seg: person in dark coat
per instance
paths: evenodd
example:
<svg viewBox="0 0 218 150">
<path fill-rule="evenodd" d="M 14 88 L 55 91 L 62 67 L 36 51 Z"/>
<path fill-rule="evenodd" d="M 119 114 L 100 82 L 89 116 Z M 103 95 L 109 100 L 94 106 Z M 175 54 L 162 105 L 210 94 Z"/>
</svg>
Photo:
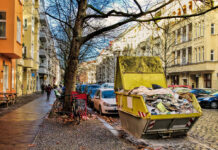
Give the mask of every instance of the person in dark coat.
<svg viewBox="0 0 218 150">
<path fill-rule="evenodd" d="M 47 99 L 48 101 L 51 93 L 52 88 L 50 84 L 46 87 L 47 97 Z"/>
</svg>

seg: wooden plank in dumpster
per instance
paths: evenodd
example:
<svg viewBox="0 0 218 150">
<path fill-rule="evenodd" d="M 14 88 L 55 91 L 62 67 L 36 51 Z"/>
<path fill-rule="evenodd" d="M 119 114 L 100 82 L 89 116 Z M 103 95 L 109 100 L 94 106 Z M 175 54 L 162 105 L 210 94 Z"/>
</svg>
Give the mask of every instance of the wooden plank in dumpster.
<svg viewBox="0 0 218 150">
<path fill-rule="evenodd" d="M 141 57 L 123 56 L 119 56 L 117 60 L 116 72 L 115 85 L 115 91 L 123 89 L 126 90 L 130 90 L 136 87 L 143 86 L 150 88 L 152 88 L 152 84 L 156 84 L 162 86 L 160 87 L 166 88 L 167 86 L 165 76 L 163 72 L 163 69 L 159 57 Z"/>
</svg>

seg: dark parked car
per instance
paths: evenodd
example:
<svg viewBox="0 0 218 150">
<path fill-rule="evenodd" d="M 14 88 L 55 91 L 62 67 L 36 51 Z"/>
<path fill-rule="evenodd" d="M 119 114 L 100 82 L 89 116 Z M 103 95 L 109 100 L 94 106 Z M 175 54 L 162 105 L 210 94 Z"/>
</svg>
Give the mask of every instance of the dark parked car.
<svg viewBox="0 0 218 150">
<path fill-rule="evenodd" d="M 189 92 L 194 94 L 196 94 L 194 95 L 198 98 L 199 97 L 205 97 L 203 96 L 208 95 L 211 93 L 202 89 L 193 89 Z"/>
<path fill-rule="evenodd" d="M 198 101 L 202 108 L 203 107 L 209 107 L 214 109 L 218 108 L 218 92 L 215 93 L 210 95 L 206 97 L 202 97 L 198 98 Z"/>
<path fill-rule="evenodd" d="M 85 89 L 88 85 L 83 84 L 83 85 L 80 86 L 79 92 L 81 93 L 85 93 Z"/>
<path fill-rule="evenodd" d="M 91 84 L 87 86 L 86 85 L 85 92 L 88 96 L 89 95 L 91 90 L 94 89 L 99 89 L 100 87 L 100 85 L 96 84 Z"/>
<path fill-rule="evenodd" d="M 80 90 L 81 85 L 77 84 L 76 87 L 76 91 L 79 92 Z"/>
</svg>

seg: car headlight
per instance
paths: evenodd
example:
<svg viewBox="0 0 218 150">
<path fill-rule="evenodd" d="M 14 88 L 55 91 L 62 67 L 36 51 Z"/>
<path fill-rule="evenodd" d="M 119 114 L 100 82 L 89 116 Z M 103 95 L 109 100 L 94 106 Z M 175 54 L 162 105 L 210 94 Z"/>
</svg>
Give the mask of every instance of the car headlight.
<svg viewBox="0 0 218 150">
<path fill-rule="evenodd" d="M 108 106 L 109 107 L 111 105 L 105 102 L 103 104 L 104 106 Z"/>
</svg>

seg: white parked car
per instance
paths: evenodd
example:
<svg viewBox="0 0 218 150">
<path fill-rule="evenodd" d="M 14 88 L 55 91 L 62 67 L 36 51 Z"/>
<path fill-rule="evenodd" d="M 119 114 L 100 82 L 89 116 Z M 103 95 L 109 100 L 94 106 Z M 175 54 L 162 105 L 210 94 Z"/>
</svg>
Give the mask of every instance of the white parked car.
<svg viewBox="0 0 218 150">
<path fill-rule="evenodd" d="M 101 88 L 110 88 L 114 89 L 114 83 L 105 83 L 101 85 Z"/>
<path fill-rule="evenodd" d="M 102 88 L 98 90 L 97 90 L 95 95 L 93 99 L 94 104 L 94 108 L 102 115 L 103 114 L 118 114 L 116 102 L 116 97 L 113 89 L 109 88 Z"/>
</svg>

